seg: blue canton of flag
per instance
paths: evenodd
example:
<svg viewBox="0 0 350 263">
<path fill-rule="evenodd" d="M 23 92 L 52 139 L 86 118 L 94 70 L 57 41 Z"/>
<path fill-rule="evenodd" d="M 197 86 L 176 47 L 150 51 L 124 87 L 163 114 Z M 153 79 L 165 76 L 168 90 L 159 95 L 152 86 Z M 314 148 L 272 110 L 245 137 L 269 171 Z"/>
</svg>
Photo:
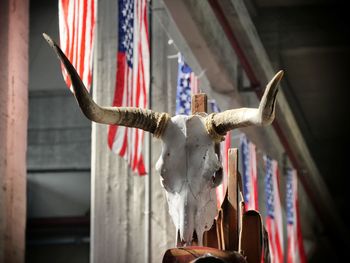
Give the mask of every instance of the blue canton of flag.
<svg viewBox="0 0 350 263">
<path fill-rule="evenodd" d="M 184 61 L 183 55 L 179 55 L 178 66 L 178 77 L 177 86 L 176 107 L 176 115 L 190 115 L 191 113 L 191 76 L 192 70 Z"/>
<path fill-rule="evenodd" d="M 266 205 L 267 215 L 271 217 L 272 218 L 274 218 L 274 193 L 273 180 L 272 161 L 269 157 L 266 157 L 266 170 L 265 185 Z"/>
<path fill-rule="evenodd" d="M 134 27 L 134 1 L 132 0 L 120 0 L 119 3 L 119 7 L 121 11 L 121 12 L 118 13 L 120 14 L 119 21 L 120 24 L 119 29 L 119 43 L 118 47 L 120 52 L 125 52 L 126 54 L 127 63 L 130 68 L 132 68 L 133 64 L 133 34 L 134 30 L 133 25 Z"/>
<path fill-rule="evenodd" d="M 250 176 L 249 172 L 250 172 L 249 166 L 250 164 L 250 156 L 248 144 L 248 140 L 247 139 L 244 135 L 241 141 L 241 146 L 243 170 L 243 188 L 244 200 L 247 204 L 249 202 L 250 198 L 251 185 Z"/>
<path fill-rule="evenodd" d="M 294 222 L 294 206 L 293 202 L 294 198 L 293 194 L 293 170 L 289 169 L 288 170 L 287 174 L 286 191 L 286 212 L 287 220 L 288 224 L 293 224 Z"/>
</svg>

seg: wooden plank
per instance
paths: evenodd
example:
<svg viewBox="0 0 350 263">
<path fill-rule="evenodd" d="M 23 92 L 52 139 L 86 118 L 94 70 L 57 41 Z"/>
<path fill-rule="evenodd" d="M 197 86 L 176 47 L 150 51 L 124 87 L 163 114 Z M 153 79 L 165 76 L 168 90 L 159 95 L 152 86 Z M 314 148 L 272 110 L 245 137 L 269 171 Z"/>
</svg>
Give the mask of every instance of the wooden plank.
<svg viewBox="0 0 350 263">
<path fill-rule="evenodd" d="M 243 254 L 246 258 L 249 263 L 260 263 L 262 254 L 262 245 L 263 247 L 262 241 L 263 239 L 262 234 L 263 230 L 261 217 L 258 211 L 253 210 L 249 210 L 244 213 L 243 217 L 242 232 L 242 236 L 241 240 L 242 244 L 241 248 Z"/>
<path fill-rule="evenodd" d="M 238 148 L 233 148 L 229 149 L 228 158 L 228 201 L 224 208 L 224 215 L 223 220 L 225 245 L 225 249 L 228 250 L 238 251 L 239 243 L 239 213 L 240 209 L 238 195 Z"/>
<path fill-rule="evenodd" d="M 198 93 L 200 94 L 195 94 L 192 96 L 192 100 L 191 109 L 193 115 L 197 113 L 206 113 L 207 111 L 207 95 L 203 93 Z"/>
<path fill-rule="evenodd" d="M 26 214 L 26 160 L 27 138 L 28 98 L 28 67 L 29 5 L 28 0 L 6 0 L 0 2 L 0 56 L 4 62 L 0 64 L 0 166 L 0 263 L 4 262 L 8 263 L 25 261 L 25 236 Z"/>
</svg>

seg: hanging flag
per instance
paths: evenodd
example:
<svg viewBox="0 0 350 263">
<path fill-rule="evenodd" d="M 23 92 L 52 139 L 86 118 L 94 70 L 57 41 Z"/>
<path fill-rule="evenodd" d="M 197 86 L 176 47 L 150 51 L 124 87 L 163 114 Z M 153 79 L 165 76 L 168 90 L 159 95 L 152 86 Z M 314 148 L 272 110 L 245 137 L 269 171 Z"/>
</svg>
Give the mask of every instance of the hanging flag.
<svg viewBox="0 0 350 263">
<path fill-rule="evenodd" d="M 150 75 L 149 71 L 150 65 L 150 54 L 148 24 L 147 9 L 147 0 L 119 0 L 119 25 L 117 63 L 117 70 L 116 81 L 113 105 L 118 107 L 122 106 L 144 108 L 148 108 L 147 96 L 149 89 Z M 142 155 L 142 148 L 144 131 L 140 129 L 130 128 L 121 126 L 111 125 L 108 132 L 108 143 L 113 152 L 117 153 L 127 161 L 132 170 L 140 175 L 146 174 L 145 168 Z"/>
<path fill-rule="evenodd" d="M 179 53 L 178 60 L 178 72 L 177 85 L 176 106 L 176 110 L 175 115 L 191 115 L 191 95 L 198 93 L 198 79 L 195 75 L 192 70 L 187 64 L 184 60 L 183 56 Z"/>
<path fill-rule="evenodd" d="M 297 174 L 295 169 L 289 169 L 287 173 L 286 194 L 286 203 L 287 225 L 287 263 L 303 263 L 307 262 L 303 244 L 303 240 L 301 231 L 299 211 L 298 201 L 297 180 Z"/>
<path fill-rule="evenodd" d="M 242 155 L 242 168 L 243 176 L 242 176 L 244 204 L 244 211 L 251 210 L 258 210 L 258 191 L 257 172 L 256 151 L 256 147 L 253 143 L 249 141 L 245 135 L 242 135 L 240 143 L 240 147 Z"/>
<path fill-rule="evenodd" d="M 217 205 L 218 209 L 220 209 L 225 197 L 227 189 L 228 179 L 228 151 L 231 147 L 231 133 L 229 132 L 228 131 L 225 137 L 225 141 L 221 142 L 220 145 L 221 158 L 223 163 L 223 175 L 222 182 L 216 189 Z M 214 99 L 208 101 L 211 108 L 212 112 L 221 112 L 221 111 L 218 105 Z"/>
<path fill-rule="evenodd" d="M 88 91 L 90 91 L 92 80 L 93 44 L 94 40 L 95 14 L 95 1 L 87 0 L 59 0 L 59 13 L 59 25 L 60 47 L 77 71 Z M 62 65 L 62 71 L 64 79 L 68 87 L 73 91 L 70 78 L 67 73 L 64 67 Z"/>
<path fill-rule="evenodd" d="M 278 165 L 277 161 L 273 160 L 266 156 L 265 157 L 266 172 L 265 179 L 265 185 L 266 207 L 266 219 L 265 223 L 268 234 L 270 250 L 271 259 L 271 263 L 280 263 L 284 262 L 283 247 L 283 234 L 282 213 L 278 183 L 278 179 L 279 175 L 278 170 Z"/>
</svg>

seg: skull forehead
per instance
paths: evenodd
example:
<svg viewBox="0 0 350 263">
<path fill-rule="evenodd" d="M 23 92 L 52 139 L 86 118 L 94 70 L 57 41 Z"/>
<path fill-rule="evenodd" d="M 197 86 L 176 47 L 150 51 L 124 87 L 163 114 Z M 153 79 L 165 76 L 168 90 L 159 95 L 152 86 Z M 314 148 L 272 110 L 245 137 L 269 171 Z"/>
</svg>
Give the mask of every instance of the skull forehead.
<svg viewBox="0 0 350 263">
<path fill-rule="evenodd" d="M 156 167 L 162 178 L 162 182 L 167 191 L 174 192 L 180 192 L 185 182 L 189 184 L 195 194 L 198 194 L 203 185 L 208 183 L 214 172 L 221 167 L 214 149 L 214 143 L 208 134 L 205 127 L 205 117 L 196 115 L 190 116 L 179 115 L 172 118 L 167 127 L 162 138 L 163 146 L 161 155 L 157 163 Z"/>
<path fill-rule="evenodd" d="M 205 125 L 205 117 L 198 115 L 193 115 L 189 116 L 183 115 L 179 115 L 171 118 L 170 122 L 169 122 L 165 131 L 162 137 L 163 142 L 164 142 L 168 145 L 178 144 L 181 143 L 181 145 L 207 145 L 212 144 L 212 140 L 207 132 Z"/>
</svg>

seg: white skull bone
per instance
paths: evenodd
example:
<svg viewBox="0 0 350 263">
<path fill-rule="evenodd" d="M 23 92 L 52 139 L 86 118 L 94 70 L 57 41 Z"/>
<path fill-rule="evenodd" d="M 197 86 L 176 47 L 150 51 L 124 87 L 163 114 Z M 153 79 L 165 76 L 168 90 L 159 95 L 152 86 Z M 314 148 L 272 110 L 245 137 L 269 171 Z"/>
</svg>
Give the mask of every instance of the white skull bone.
<svg viewBox="0 0 350 263">
<path fill-rule="evenodd" d="M 211 227 L 217 212 L 215 189 L 217 182 L 214 183 L 214 174 L 221 168 L 221 164 L 215 150 L 215 143 L 209 135 L 205 127 L 205 118 L 199 115 L 186 116 L 179 115 L 171 118 L 161 138 L 162 142 L 162 150 L 161 155 L 156 165 L 156 169 L 160 174 L 161 178 L 161 182 L 166 191 L 166 195 L 169 208 L 169 212 L 176 227 L 176 233 L 180 235 L 181 243 L 186 245 L 191 244 L 194 230 L 198 239 L 198 244 L 202 244 L 203 233 Z"/>
</svg>

